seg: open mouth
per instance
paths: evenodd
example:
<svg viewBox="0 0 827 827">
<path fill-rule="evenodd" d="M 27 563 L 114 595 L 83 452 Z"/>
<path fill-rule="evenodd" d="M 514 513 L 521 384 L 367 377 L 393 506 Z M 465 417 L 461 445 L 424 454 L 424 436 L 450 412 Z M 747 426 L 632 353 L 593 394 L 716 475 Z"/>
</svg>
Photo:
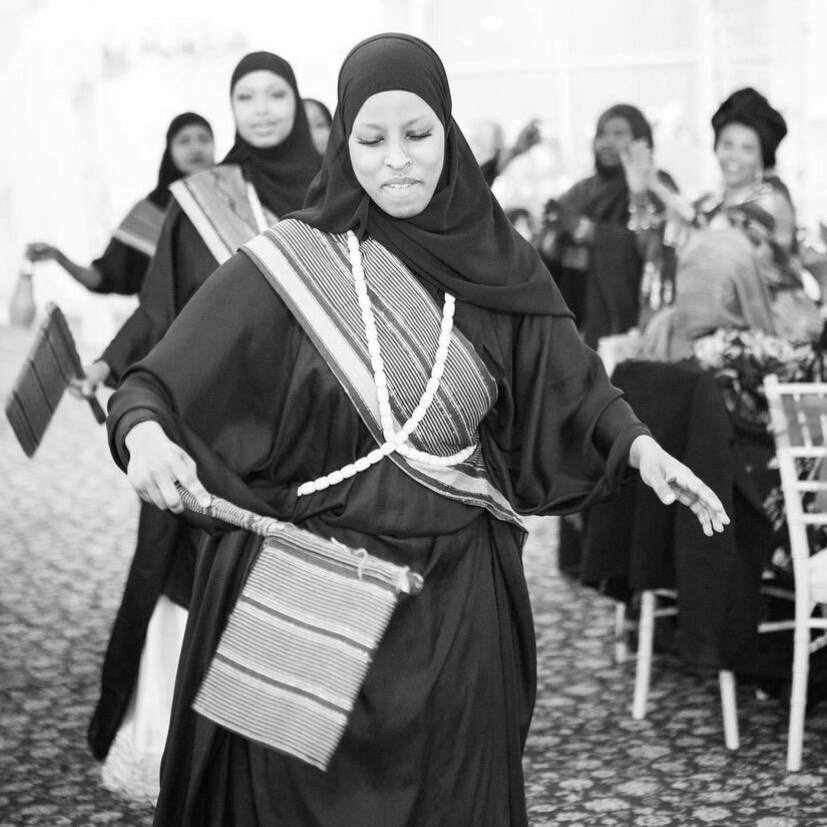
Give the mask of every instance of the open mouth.
<svg viewBox="0 0 827 827">
<path fill-rule="evenodd" d="M 421 182 L 416 179 L 408 178 L 401 178 L 399 179 L 393 179 L 384 183 L 382 187 L 389 190 L 399 192 L 409 190 L 417 185 Z"/>
</svg>

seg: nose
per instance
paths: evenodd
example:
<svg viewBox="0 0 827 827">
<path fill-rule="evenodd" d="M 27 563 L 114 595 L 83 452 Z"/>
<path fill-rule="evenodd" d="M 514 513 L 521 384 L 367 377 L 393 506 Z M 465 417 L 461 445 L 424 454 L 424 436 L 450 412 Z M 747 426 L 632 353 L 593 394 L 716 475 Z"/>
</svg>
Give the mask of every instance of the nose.
<svg viewBox="0 0 827 827">
<path fill-rule="evenodd" d="M 387 155 L 385 159 L 385 165 L 394 170 L 402 170 L 406 168 L 411 164 L 411 160 L 404 151 L 404 149 L 399 141 L 394 141 L 389 145 Z"/>
</svg>

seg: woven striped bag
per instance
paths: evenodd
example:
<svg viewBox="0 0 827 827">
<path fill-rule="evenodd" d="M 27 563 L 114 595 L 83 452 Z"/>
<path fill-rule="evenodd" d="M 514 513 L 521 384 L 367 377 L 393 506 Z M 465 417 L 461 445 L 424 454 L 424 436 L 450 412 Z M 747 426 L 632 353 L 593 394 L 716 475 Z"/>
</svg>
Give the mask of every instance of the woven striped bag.
<svg viewBox="0 0 827 827">
<path fill-rule="evenodd" d="M 419 574 L 333 540 L 325 540 L 294 525 L 258 515 L 213 496 L 208 507 L 201 507 L 189 492 L 179 489 L 186 507 L 253 532 L 264 538 L 257 558 L 231 614 L 193 705 L 196 712 L 241 736 L 297 758 L 325 770 L 342 736 L 373 656 L 401 595 L 419 593 L 424 583 Z"/>
</svg>

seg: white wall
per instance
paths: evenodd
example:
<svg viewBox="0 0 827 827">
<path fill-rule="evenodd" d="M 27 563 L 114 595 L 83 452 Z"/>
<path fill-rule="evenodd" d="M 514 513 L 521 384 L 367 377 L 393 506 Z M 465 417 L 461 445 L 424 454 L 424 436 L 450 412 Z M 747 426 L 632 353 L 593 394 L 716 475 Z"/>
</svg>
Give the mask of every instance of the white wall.
<svg viewBox="0 0 827 827">
<path fill-rule="evenodd" d="M 166 128 L 174 114 L 192 109 L 209 118 L 216 133 L 218 158 L 228 150 L 233 138 L 228 82 L 234 65 L 246 52 L 265 48 L 285 56 L 295 68 L 301 93 L 335 104 L 335 81 L 341 60 L 356 41 L 376 31 L 378 0 L 362 0 L 359 16 L 342 2 L 294 7 L 288 20 L 278 4 L 236 0 L 231 5 L 190 0 L 72 0 L 37 0 L 31 3 L 18 0 L 0 10 L 0 109 L 3 115 L 0 131 L 0 166 L 0 324 L 4 320 L 25 243 L 39 239 L 53 242 L 84 264 L 101 252 L 109 235 L 132 204 L 154 186 Z M 76 334 L 95 345 L 106 344 L 133 301 L 91 295 L 54 264 L 37 265 L 35 279 L 37 302 L 56 299 L 76 324 Z"/>
<path fill-rule="evenodd" d="M 233 65 L 246 51 L 265 48 L 281 54 L 293 62 L 302 92 L 334 104 L 336 75 L 343 56 L 360 38 L 382 30 L 410 31 L 428 38 L 442 55 L 450 75 L 457 118 L 463 125 L 478 117 L 496 117 L 512 132 L 535 114 L 556 146 L 520 162 L 543 180 L 533 193 L 502 184 L 504 199 L 545 198 L 590 169 L 589 145 L 597 114 L 609 104 L 625 99 L 642 107 L 656 125 L 659 161 L 691 195 L 715 182 L 709 118 L 720 100 L 736 87 L 748 84 L 761 88 L 786 115 L 791 131 L 779 154 L 780 167 L 807 222 L 827 216 L 827 97 L 820 89 L 827 74 L 827 3 L 822 0 L 508 0 L 324 0 L 298 5 L 235 0 L 231 4 L 197 0 L 5 0 L 0 7 L 0 156 L 6 163 L 0 166 L 0 324 L 3 320 L 24 244 L 37 238 L 52 240 L 82 262 L 92 260 L 129 206 L 153 186 L 167 121 L 178 112 L 191 108 L 209 117 L 216 131 L 218 155 L 226 151 L 232 139 L 227 86 Z M 45 265 L 37 271 L 38 301 L 55 297 L 83 326 L 80 336 L 103 345 L 128 307 L 121 301 L 89 295 L 56 267 Z"/>
</svg>

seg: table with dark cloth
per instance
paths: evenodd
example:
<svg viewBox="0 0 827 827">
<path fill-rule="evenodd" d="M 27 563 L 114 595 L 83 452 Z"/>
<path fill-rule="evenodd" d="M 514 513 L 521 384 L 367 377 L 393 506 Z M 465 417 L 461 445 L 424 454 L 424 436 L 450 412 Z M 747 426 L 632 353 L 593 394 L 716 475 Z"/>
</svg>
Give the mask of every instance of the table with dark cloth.
<svg viewBox="0 0 827 827">
<path fill-rule="evenodd" d="M 697 473 L 720 497 L 733 522 L 724 533 L 705 538 L 692 511 L 679 505 L 665 507 L 635 475 L 615 500 L 597 505 L 584 514 L 580 578 L 586 583 L 599 584 L 609 593 L 620 598 L 644 589 L 668 588 L 677 590 L 679 611 L 676 642 L 679 655 L 691 664 L 752 673 L 758 662 L 758 624 L 761 617 L 761 577 L 770 551 L 772 532 L 752 470 L 756 452 L 767 459 L 773 442 L 768 434 L 737 432 L 713 376 L 691 365 L 636 361 L 619 364 L 611 378 L 661 445 Z"/>
</svg>

